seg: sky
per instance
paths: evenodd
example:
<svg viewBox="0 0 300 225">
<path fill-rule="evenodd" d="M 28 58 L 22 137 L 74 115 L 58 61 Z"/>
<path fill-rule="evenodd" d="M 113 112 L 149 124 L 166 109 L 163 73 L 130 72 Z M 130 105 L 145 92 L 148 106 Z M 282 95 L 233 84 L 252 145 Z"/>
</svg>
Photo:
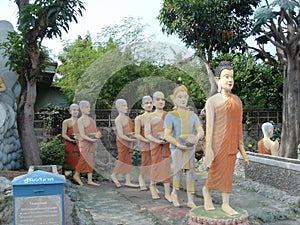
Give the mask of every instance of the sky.
<svg viewBox="0 0 300 225">
<path fill-rule="evenodd" d="M 155 35 L 154 41 L 158 41 L 175 44 L 182 47 L 185 45 L 179 39 L 174 36 L 168 36 L 163 34 L 158 20 L 155 18 L 158 16 L 160 8 L 161 8 L 162 0 L 83 0 L 86 9 L 83 13 L 83 17 L 78 17 L 78 23 L 71 23 L 70 28 L 68 33 L 63 33 L 62 39 L 46 40 L 42 43 L 49 48 L 54 56 L 58 54 L 62 49 L 62 43 L 66 40 L 75 40 L 80 35 L 84 37 L 87 33 L 90 33 L 92 37 L 96 37 L 101 30 L 102 27 L 116 24 L 120 24 L 125 17 L 141 18 L 141 24 L 147 25 L 144 30 L 145 36 Z M 0 0 L 0 20 L 6 20 L 12 23 L 16 30 L 18 11 L 17 5 L 14 2 L 14 0 Z"/>
</svg>

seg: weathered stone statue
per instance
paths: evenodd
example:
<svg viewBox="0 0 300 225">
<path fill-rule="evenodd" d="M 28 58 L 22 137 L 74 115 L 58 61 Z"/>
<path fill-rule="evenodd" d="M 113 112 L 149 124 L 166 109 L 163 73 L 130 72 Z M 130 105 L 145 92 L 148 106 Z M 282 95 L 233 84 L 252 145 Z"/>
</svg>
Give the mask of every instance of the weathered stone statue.
<svg viewBox="0 0 300 225">
<path fill-rule="evenodd" d="M 279 144 L 278 140 L 272 141 L 271 139 L 273 136 L 274 127 L 273 126 L 271 123 L 267 122 L 262 125 L 262 129 L 264 137 L 258 142 L 258 152 L 262 154 L 267 154 L 271 155 L 278 156 Z"/>
<path fill-rule="evenodd" d="M 101 184 L 96 183 L 92 180 L 92 176 L 94 168 L 94 159 L 96 143 L 102 136 L 96 125 L 96 122 L 89 116 L 90 112 L 90 105 L 88 101 L 83 100 L 79 102 L 79 107 L 82 114 L 80 118 L 79 118 L 77 122 L 78 128 L 78 132 L 76 129 L 75 131 L 78 135 L 78 142 L 80 154 L 80 158 L 78 163 L 75 168 L 75 173 L 73 177 L 78 184 L 82 186 L 83 184 L 80 178 L 80 173 L 87 173 L 88 177 L 88 184 L 98 186 Z"/>
<path fill-rule="evenodd" d="M 219 65 L 215 71 L 215 77 L 218 87 L 218 93 L 209 98 L 206 103 L 206 148 L 204 162 L 209 168 L 207 180 L 203 188 L 204 204 L 205 210 L 215 210 L 210 193 L 211 190 L 218 190 L 222 192 L 222 209 L 226 214 L 233 215 L 239 214 L 229 206 L 229 197 L 232 190 L 232 182 L 237 153 L 239 149 L 245 161 L 249 163 L 244 147 L 242 127 L 242 103 L 238 96 L 232 94 L 231 90 L 234 84 L 234 74 L 233 69 L 228 62 L 223 61 Z"/>
<path fill-rule="evenodd" d="M 151 195 L 153 199 L 160 199 L 156 187 L 156 183 L 162 182 L 164 186 L 165 193 L 164 197 L 168 202 L 172 202 L 170 192 L 170 179 L 171 173 L 170 162 L 171 164 L 170 155 L 170 149 L 169 144 L 165 141 L 163 136 L 164 128 L 164 120 L 167 114 L 164 110 L 165 102 L 165 98 L 162 92 L 158 91 L 153 94 L 153 103 L 155 107 L 155 111 L 149 114 L 146 119 L 145 130 L 145 134 L 146 138 L 150 140 L 151 162 L 151 169 L 150 178 L 151 182 L 150 185 L 150 189 Z"/>
<path fill-rule="evenodd" d="M 130 174 L 132 170 L 132 164 L 133 144 L 135 140 L 134 133 L 134 125 L 130 118 L 126 115 L 128 108 L 126 100 L 122 99 L 118 99 L 115 104 L 119 114 L 115 120 L 115 123 L 117 131 L 117 135 L 116 140 L 118 151 L 118 159 L 113 172 L 111 178 L 117 188 L 122 187 L 117 178 L 117 174 L 125 174 L 125 186 L 137 188 L 140 185 L 133 184 L 130 179 Z"/>
<path fill-rule="evenodd" d="M 0 170 L 12 170 L 16 169 L 20 167 L 20 158 L 22 153 L 17 126 L 16 117 L 17 109 L 16 100 L 19 96 L 21 92 L 21 87 L 18 81 L 18 74 L 9 70 L 5 65 L 8 59 L 2 56 L 3 51 L 4 50 L 0 49 Z M 7 21 L 0 21 L 0 42 L 4 42 L 7 41 L 7 34 L 9 31 L 13 31 L 13 26 Z"/>
<path fill-rule="evenodd" d="M 178 198 L 178 191 L 180 191 L 182 171 L 185 170 L 186 178 L 186 187 L 188 200 L 187 205 L 190 208 L 195 208 L 196 206 L 194 202 L 195 184 L 195 148 L 199 139 L 203 137 L 204 133 L 197 115 L 192 111 L 188 110 L 187 106 L 188 100 L 188 90 L 183 84 L 174 89 L 171 99 L 174 103 L 174 110 L 167 114 L 164 121 L 164 137 L 170 144 L 173 167 L 173 189 L 171 195 L 172 202 L 175 207 L 179 207 L 180 205 Z"/>
<path fill-rule="evenodd" d="M 79 156 L 78 139 L 78 132 L 77 135 L 74 131 L 74 130 L 78 130 L 77 124 L 79 111 L 79 106 L 74 103 L 70 105 L 69 110 L 71 117 L 63 121 L 62 126 L 62 137 L 64 138 L 65 142 L 65 150 L 66 152 L 65 163 L 68 168 L 69 169 L 73 170 L 77 164 L 79 160 Z"/>
<path fill-rule="evenodd" d="M 144 180 L 144 176 L 150 176 L 151 163 L 151 159 L 150 144 L 149 140 L 145 138 L 145 117 L 151 113 L 153 106 L 152 97 L 150 96 L 144 96 L 142 99 L 142 105 L 141 105 L 144 110 L 144 113 L 140 115 L 135 118 L 135 136 L 139 141 L 141 156 L 141 166 L 139 178 L 138 177 L 139 182 L 140 190 L 147 190 L 147 188 Z"/>
</svg>

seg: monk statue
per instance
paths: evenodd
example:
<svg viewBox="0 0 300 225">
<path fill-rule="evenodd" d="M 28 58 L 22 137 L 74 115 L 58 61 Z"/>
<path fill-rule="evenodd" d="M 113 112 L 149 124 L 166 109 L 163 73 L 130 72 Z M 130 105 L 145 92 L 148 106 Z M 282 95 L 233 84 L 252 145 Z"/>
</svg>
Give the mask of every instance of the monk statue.
<svg viewBox="0 0 300 225">
<path fill-rule="evenodd" d="M 205 210 L 215 210 L 210 193 L 211 190 L 218 190 L 222 192 L 222 210 L 229 215 L 235 215 L 239 213 L 230 207 L 229 202 L 230 193 L 232 192 L 232 181 L 237 154 L 239 149 L 245 161 L 249 164 L 249 161 L 244 148 L 242 125 L 242 103 L 238 96 L 231 93 L 234 84 L 233 69 L 229 63 L 230 62 L 222 61 L 215 70 L 215 79 L 218 86 L 218 93 L 207 99 L 205 107 L 206 113 L 206 148 L 205 152 L 204 163 L 209 169 L 207 179 L 203 188 L 204 206 Z"/>
<path fill-rule="evenodd" d="M 74 170 L 74 169 L 77 164 L 79 160 L 79 150 L 77 142 L 77 139 L 76 134 L 77 136 L 79 135 L 74 133 L 74 127 L 76 126 L 75 130 L 78 130 L 77 124 L 79 111 L 79 105 L 74 103 L 70 105 L 69 110 L 71 117 L 63 121 L 62 126 L 62 137 L 64 138 L 65 144 L 65 149 L 66 153 L 65 162 L 68 169 Z"/>
<path fill-rule="evenodd" d="M 160 198 L 157 191 L 156 183 L 161 182 L 164 184 L 165 198 L 168 202 L 172 202 L 170 192 L 170 179 L 171 173 L 170 162 L 171 164 L 170 155 L 170 149 L 169 144 L 164 139 L 164 120 L 167 113 L 164 109 L 165 103 L 165 98 L 163 92 L 158 91 L 153 94 L 153 103 L 155 107 L 155 111 L 149 114 L 146 119 L 145 131 L 145 135 L 148 140 L 150 140 L 151 162 L 151 167 L 150 178 L 151 182 L 149 187 L 151 193 L 152 199 L 158 199 Z"/>
<path fill-rule="evenodd" d="M 145 117 L 151 113 L 153 106 L 152 97 L 147 95 L 142 98 L 142 102 L 141 107 L 143 108 L 144 112 L 144 113 L 140 115 L 135 118 L 135 136 L 139 141 L 140 148 L 141 154 L 141 166 L 139 178 L 138 177 L 140 189 L 142 191 L 147 190 L 147 188 L 144 180 L 144 176 L 150 176 L 151 160 L 150 144 L 149 140 L 145 138 Z"/>
<path fill-rule="evenodd" d="M 115 105 L 117 110 L 119 114 L 115 119 L 115 123 L 117 131 L 116 142 L 118 150 L 118 159 L 113 172 L 111 178 L 117 188 L 121 187 L 121 185 L 117 178 L 117 174 L 125 174 L 125 186 L 129 187 L 138 188 L 140 185 L 133 184 L 130 179 L 130 174 L 132 170 L 132 158 L 134 141 L 136 140 L 134 134 L 134 125 L 130 118 L 126 115 L 128 108 L 126 100 L 122 99 L 117 99 Z"/>
<path fill-rule="evenodd" d="M 164 121 L 164 139 L 170 143 L 171 154 L 173 165 L 173 189 L 171 195 L 172 202 L 175 207 L 179 207 L 180 205 L 178 198 L 178 191 L 180 191 L 182 171 L 184 170 L 186 174 L 186 187 L 188 200 L 187 205 L 190 208 L 195 208 L 196 206 L 194 202 L 195 184 L 195 149 L 199 139 L 204 136 L 204 132 L 200 124 L 200 121 L 197 115 L 192 111 L 187 108 L 188 98 L 189 98 L 186 86 L 180 85 L 175 88 L 172 95 L 170 96 L 174 104 L 174 110 L 167 114 Z"/>
<path fill-rule="evenodd" d="M 91 185 L 99 186 L 100 184 L 93 182 L 92 177 L 94 165 L 94 159 L 96 143 L 102 136 L 96 125 L 96 122 L 89 116 L 90 112 L 90 104 L 87 100 L 83 100 L 79 102 L 79 108 L 82 114 L 80 118 L 79 118 L 77 122 L 78 128 L 78 132 L 75 125 L 74 132 L 79 134 L 78 137 L 78 142 L 80 154 L 80 158 L 78 163 L 75 168 L 75 173 L 73 177 L 76 182 L 81 186 L 84 185 L 80 178 L 80 173 L 87 173 L 88 179 L 88 184 Z"/>
<path fill-rule="evenodd" d="M 267 154 L 271 155 L 278 156 L 279 144 L 278 140 L 272 141 L 271 139 L 273 135 L 274 128 L 272 124 L 268 122 L 264 123 L 263 122 L 262 129 L 264 137 L 258 142 L 258 152 L 262 154 Z"/>
</svg>

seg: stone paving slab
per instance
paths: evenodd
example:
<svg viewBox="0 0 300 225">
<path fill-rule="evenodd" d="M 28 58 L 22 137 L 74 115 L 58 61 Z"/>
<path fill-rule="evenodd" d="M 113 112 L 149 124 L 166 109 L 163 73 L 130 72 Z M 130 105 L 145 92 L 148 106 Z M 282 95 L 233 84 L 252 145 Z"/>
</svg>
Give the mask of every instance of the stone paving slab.
<svg viewBox="0 0 300 225">
<path fill-rule="evenodd" d="M 159 190 L 160 199 L 153 200 L 151 197 L 150 191 L 141 191 L 137 189 L 123 187 L 119 189 L 119 192 L 123 194 L 127 198 L 131 201 L 136 203 L 150 212 L 156 217 L 160 224 L 165 225 L 174 225 L 187 224 L 188 219 L 187 214 L 188 216 L 189 209 L 186 205 L 187 201 L 186 193 L 181 190 L 178 194 L 179 202 L 182 207 L 176 208 L 170 203 L 164 199 L 164 187 L 160 185 L 157 185 L 157 189 Z M 201 200 L 199 197 L 195 197 L 195 204 L 200 204 Z"/>
<path fill-rule="evenodd" d="M 139 225 L 137 224 L 153 225 L 158 224 L 156 218 L 145 209 L 121 194 L 114 187 L 112 183 L 108 182 L 102 182 L 100 187 L 98 187 L 87 185 L 79 188 L 80 201 L 91 214 L 94 220 L 95 225 L 122 225 L 128 224 Z"/>
</svg>

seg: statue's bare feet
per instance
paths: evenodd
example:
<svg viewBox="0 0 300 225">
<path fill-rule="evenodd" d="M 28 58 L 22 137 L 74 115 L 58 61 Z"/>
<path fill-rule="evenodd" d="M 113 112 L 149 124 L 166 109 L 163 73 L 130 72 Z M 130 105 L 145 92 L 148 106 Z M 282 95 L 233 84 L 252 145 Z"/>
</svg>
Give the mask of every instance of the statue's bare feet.
<svg viewBox="0 0 300 225">
<path fill-rule="evenodd" d="M 189 207 L 191 209 L 193 209 L 197 207 L 197 205 L 193 202 L 189 202 L 187 203 L 187 207 Z"/>
<path fill-rule="evenodd" d="M 177 194 L 173 193 L 171 193 L 171 198 L 174 206 L 176 207 L 180 207 L 180 204 L 179 203 Z"/>
<path fill-rule="evenodd" d="M 82 181 L 81 180 L 79 175 L 75 174 L 73 177 L 74 180 L 81 186 L 83 186 L 84 185 Z"/>
<path fill-rule="evenodd" d="M 172 203 L 172 200 L 171 195 L 165 195 L 164 197 L 168 202 Z"/>
<path fill-rule="evenodd" d="M 139 187 L 139 185 L 131 183 L 132 182 L 126 182 L 125 185 L 126 187 L 137 188 Z"/>
<path fill-rule="evenodd" d="M 92 181 L 88 182 L 89 185 L 97 186 L 101 186 L 100 185 L 99 183 L 96 183 Z"/>
<path fill-rule="evenodd" d="M 233 209 L 228 205 L 227 204 L 223 204 L 221 208 L 222 208 L 223 211 L 227 214 L 231 216 L 238 215 L 239 213 Z"/>
<path fill-rule="evenodd" d="M 155 184 L 150 184 L 149 187 L 152 198 L 153 199 L 159 199 L 160 197 L 157 192 L 156 189 L 156 188 Z"/>
<path fill-rule="evenodd" d="M 144 179 L 142 175 L 140 175 L 138 179 L 139 181 L 140 190 L 143 191 L 147 190 L 147 189 Z"/>
<path fill-rule="evenodd" d="M 111 177 L 112 180 L 117 188 L 120 188 L 121 186 L 121 185 L 118 180 L 116 176 L 112 174 Z"/>
<path fill-rule="evenodd" d="M 211 197 L 209 190 L 204 186 L 202 189 L 204 200 L 204 206 L 205 210 L 209 211 L 214 210 L 215 210 Z"/>
</svg>

